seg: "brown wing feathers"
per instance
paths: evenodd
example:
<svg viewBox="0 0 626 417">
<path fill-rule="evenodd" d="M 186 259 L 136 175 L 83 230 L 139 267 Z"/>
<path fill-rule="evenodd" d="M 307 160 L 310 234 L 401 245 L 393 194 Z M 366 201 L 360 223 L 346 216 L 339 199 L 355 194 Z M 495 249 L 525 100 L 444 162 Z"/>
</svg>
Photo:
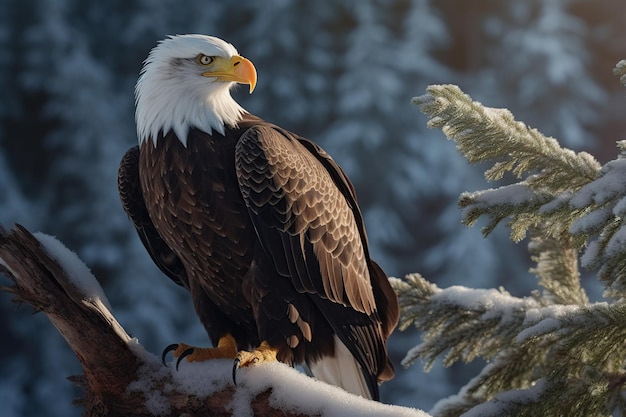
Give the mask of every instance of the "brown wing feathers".
<svg viewBox="0 0 626 417">
<path fill-rule="evenodd" d="M 360 235 L 351 209 L 323 165 L 296 140 L 289 140 L 279 132 L 269 127 L 259 127 L 248 131 L 239 142 L 237 156 L 239 173 L 244 199 L 247 199 L 250 210 L 261 217 L 266 225 L 299 238 L 298 252 L 305 254 L 304 239 L 310 241 L 321 271 L 324 292 L 320 294 L 335 302 L 351 307 L 360 312 L 370 315 L 376 310 Z"/>
<path fill-rule="evenodd" d="M 132 221 L 142 242 L 156 265 L 170 278 L 178 284 L 188 287 L 188 278 L 184 266 L 178 257 L 163 240 L 155 228 L 149 216 L 141 189 L 139 178 L 139 147 L 135 146 L 127 151 L 121 161 L 118 173 L 118 188 L 123 208 Z"/>
<path fill-rule="evenodd" d="M 390 318 L 394 323 L 380 323 L 376 303 L 382 296 L 379 281 L 372 285 L 363 232 L 359 229 L 362 221 L 352 193 L 353 189 L 341 171 L 329 170 L 319 158 L 330 158 L 326 155 L 313 155 L 308 147 L 287 132 L 266 126 L 249 129 L 241 138 L 236 149 L 236 166 L 242 193 L 251 213 L 251 217 L 268 256 L 273 260 L 278 272 L 291 280 L 298 291 L 315 294 L 314 300 L 338 336 L 349 348 L 362 366 L 373 378 L 369 385 L 375 385 L 378 376 L 388 380 L 393 374 L 393 369 L 387 362 L 384 340 L 389 327 L 395 326 L 395 318 Z M 376 281 L 382 278 L 375 274 Z"/>
</svg>

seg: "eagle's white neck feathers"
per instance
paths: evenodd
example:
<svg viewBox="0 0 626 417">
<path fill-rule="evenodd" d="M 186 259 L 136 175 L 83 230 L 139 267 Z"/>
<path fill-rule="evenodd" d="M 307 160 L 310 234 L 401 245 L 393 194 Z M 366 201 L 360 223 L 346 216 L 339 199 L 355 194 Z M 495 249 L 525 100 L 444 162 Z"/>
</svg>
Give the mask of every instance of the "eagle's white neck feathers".
<svg viewBox="0 0 626 417">
<path fill-rule="evenodd" d="M 237 54 L 237 50 L 230 44 L 218 38 L 201 35 L 182 35 L 170 37 L 160 42 L 150 53 L 145 62 L 135 89 L 137 131 L 140 144 L 151 139 L 155 146 L 160 132 L 165 136 L 171 129 L 186 147 L 188 133 L 190 128 L 197 128 L 208 133 L 215 131 L 224 134 L 226 126 L 236 126 L 245 110 L 231 97 L 230 90 L 235 83 L 219 81 L 202 75 L 202 70 L 196 62 L 196 57 L 201 54 L 229 58 Z"/>
</svg>

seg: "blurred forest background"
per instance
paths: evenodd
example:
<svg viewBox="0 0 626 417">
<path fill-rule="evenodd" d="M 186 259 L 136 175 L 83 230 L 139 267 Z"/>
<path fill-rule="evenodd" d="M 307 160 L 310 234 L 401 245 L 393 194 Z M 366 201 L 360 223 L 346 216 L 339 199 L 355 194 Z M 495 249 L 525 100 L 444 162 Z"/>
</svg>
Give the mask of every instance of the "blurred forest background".
<svg viewBox="0 0 626 417">
<path fill-rule="evenodd" d="M 503 230 L 483 240 L 479 228 L 464 229 L 455 200 L 462 191 L 486 188 L 480 167 L 469 167 L 439 130 L 430 131 L 410 97 L 422 94 L 428 84 L 453 83 L 489 107 L 507 107 L 521 120 L 576 150 L 587 150 L 603 162 L 616 157 L 615 141 L 626 137 L 625 92 L 611 70 L 626 55 L 626 3 L 622 0 L 489 0 L 287 1 L 166 1 L 0 0 L 0 224 L 6 228 L 16 222 L 59 238 L 89 265 L 101 282 L 121 324 L 155 354 L 169 343 L 183 341 L 203 345 L 208 343 L 185 292 L 163 277 L 148 257 L 120 205 L 116 185 L 118 163 L 125 150 L 136 143 L 133 88 L 143 61 L 156 42 L 169 34 L 198 33 L 217 35 L 232 43 L 258 67 L 259 83 L 251 97 L 241 88 L 235 95 L 247 110 L 320 143 L 344 167 L 356 186 L 375 258 L 391 276 L 417 271 L 441 287 L 457 284 L 478 288 L 504 286 L 515 295 L 525 295 L 535 287 L 525 244 L 513 245 Z M 76 359 L 47 319 L 11 302 L 8 294 L 0 293 L 0 416 L 78 416 L 81 410 L 70 404 L 81 392 L 64 378 L 81 372 Z M 402 370 L 399 361 L 420 336 L 416 331 L 393 335 L 390 346 L 398 377 L 381 387 L 382 401 L 428 409 L 439 399 L 457 392 L 479 366 L 437 367 L 427 375 L 417 366 Z"/>
</svg>

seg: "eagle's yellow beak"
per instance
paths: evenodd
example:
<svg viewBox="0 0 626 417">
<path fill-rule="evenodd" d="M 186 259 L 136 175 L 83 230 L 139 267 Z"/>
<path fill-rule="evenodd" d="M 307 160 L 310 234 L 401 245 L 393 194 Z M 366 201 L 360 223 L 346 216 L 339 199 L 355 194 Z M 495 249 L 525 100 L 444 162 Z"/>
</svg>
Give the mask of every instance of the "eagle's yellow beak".
<svg viewBox="0 0 626 417">
<path fill-rule="evenodd" d="M 256 70 L 253 64 L 246 58 L 239 56 L 234 56 L 229 59 L 218 57 L 214 58 L 214 59 L 210 66 L 210 70 L 202 73 L 203 76 L 208 77 L 213 77 L 221 79 L 225 81 L 230 81 L 249 85 L 249 92 L 252 93 L 256 85 L 257 77 Z"/>
</svg>

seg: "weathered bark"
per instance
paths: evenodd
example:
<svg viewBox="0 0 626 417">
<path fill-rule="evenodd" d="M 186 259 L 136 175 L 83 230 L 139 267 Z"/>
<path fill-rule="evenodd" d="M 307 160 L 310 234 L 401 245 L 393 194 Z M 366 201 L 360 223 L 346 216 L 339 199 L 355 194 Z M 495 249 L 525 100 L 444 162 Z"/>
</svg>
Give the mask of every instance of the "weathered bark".
<svg viewBox="0 0 626 417">
<path fill-rule="evenodd" d="M 15 285 L 3 289 L 15 295 L 15 301 L 31 304 L 37 311 L 42 311 L 63 336 L 82 365 L 84 376 L 72 377 L 72 381 L 84 387 L 86 391 L 85 397 L 81 402 L 84 407 L 83 416 L 148 416 L 152 414 L 147 410 L 143 392 L 126 390 L 129 384 L 138 379 L 138 371 L 144 363 L 128 346 L 129 336 L 102 303 L 88 299 L 70 279 L 59 263 L 50 257 L 37 239 L 24 228 L 18 225 L 11 232 L 0 228 L 0 269 Z M 170 401 L 171 416 L 230 416 L 231 412 L 225 408 L 231 401 L 235 391 L 233 385 L 206 398 L 200 398 L 170 389 L 159 393 Z M 256 416 L 292 416 L 299 415 L 274 408 L 269 403 L 271 389 L 256 396 L 251 405 Z M 159 386 L 173 383 L 165 378 Z"/>
</svg>

